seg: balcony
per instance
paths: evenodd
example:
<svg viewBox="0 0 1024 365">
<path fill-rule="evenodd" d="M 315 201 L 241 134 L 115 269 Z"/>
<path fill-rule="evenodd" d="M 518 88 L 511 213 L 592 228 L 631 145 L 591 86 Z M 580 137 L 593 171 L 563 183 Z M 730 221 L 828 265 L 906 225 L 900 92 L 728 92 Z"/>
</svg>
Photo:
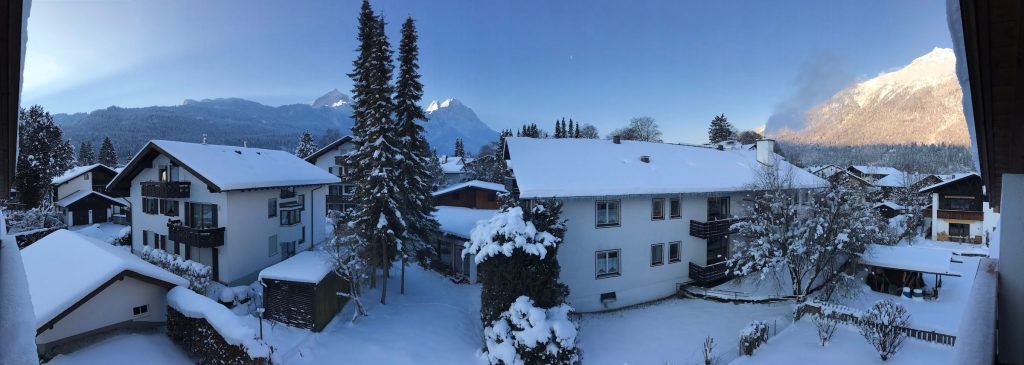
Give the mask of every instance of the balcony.
<svg viewBox="0 0 1024 365">
<path fill-rule="evenodd" d="M 141 184 L 142 196 L 157 198 L 188 198 L 190 194 L 190 182 L 186 181 L 168 181 L 166 182 L 142 182 Z"/>
<path fill-rule="evenodd" d="M 701 286 L 717 284 L 726 281 L 732 277 L 729 273 L 728 267 L 725 262 L 721 262 L 704 266 L 698 265 L 691 262 L 689 265 L 689 278 Z"/>
<path fill-rule="evenodd" d="M 329 204 L 335 204 L 352 203 L 354 197 L 351 195 L 327 194 L 326 197 L 326 202 Z"/>
<path fill-rule="evenodd" d="M 172 241 L 185 244 L 190 246 L 204 248 L 218 247 L 224 245 L 224 236 L 225 228 L 221 227 L 215 228 L 194 228 L 182 225 L 183 224 L 172 222 L 168 222 L 168 238 Z"/>
<path fill-rule="evenodd" d="M 984 218 L 984 213 L 980 211 L 969 211 L 947 210 L 941 210 L 941 209 L 937 211 L 937 217 L 941 219 L 971 220 L 978 221 L 982 221 Z"/>
<path fill-rule="evenodd" d="M 699 238 L 706 239 L 713 237 L 725 235 L 731 233 L 731 226 L 736 223 L 744 220 L 748 218 L 729 218 L 727 219 L 722 219 L 703 222 L 692 220 L 690 222 L 690 235 Z"/>
</svg>

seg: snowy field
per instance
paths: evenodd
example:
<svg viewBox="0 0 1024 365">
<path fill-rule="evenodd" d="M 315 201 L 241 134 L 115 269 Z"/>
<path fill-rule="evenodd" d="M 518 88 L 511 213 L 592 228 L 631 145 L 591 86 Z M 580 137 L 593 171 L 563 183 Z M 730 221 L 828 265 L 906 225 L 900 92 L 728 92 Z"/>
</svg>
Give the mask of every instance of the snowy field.
<svg viewBox="0 0 1024 365">
<path fill-rule="evenodd" d="M 901 365 L 917 364 L 942 365 L 951 363 L 953 347 L 928 343 L 912 339 L 905 340 L 903 349 L 886 362 L 881 361 L 876 351 L 858 332 L 856 328 L 842 325 L 837 329 L 831 342 L 824 347 L 820 345 L 813 322 L 806 320 L 802 320 L 793 324 L 772 338 L 750 356 L 743 356 L 730 363 L 730 365 L 746 365 L 807 364 L 849 365 L 872 364 Z"/>
<path fill-rule="evenodd" d="M 104 339 L 96 343 L 69 354 L 59 355 L 46 364 L 53 365 L 82 365 L 105 364 L 139 364 L 162 365 L 182 365 L 193 364 L 192 360 L 165 335 L 161 333 L 153 334 L 123 334 Z"/>
<path fill-rule="evenodd" d="M 705 336 L 713 336 L 716 345 L 714 353 L 723 362 L 737 357 L 739 332 L 751 322 L 757 320 L 776 322 L 780 325 L 791 321 L 793 303 L 757 304 L 735 304 L 693 299 L 669 299 L 654 304 L 612 312 L 584 315 L 580 332 L 584 364 L 696 364 L 702 361 L 702 347 Z"/>
</svg>

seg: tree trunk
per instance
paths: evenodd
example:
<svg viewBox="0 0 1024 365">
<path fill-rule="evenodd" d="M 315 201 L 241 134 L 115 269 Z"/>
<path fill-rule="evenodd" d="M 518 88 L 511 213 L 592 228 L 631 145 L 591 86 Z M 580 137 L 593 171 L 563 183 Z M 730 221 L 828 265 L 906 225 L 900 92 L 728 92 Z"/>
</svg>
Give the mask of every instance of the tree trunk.
<svg viewBox="0 0 1024 365">
<path fill-rule="evenodd" d="M 389 273 L 390 263 L 387 259 L 387 245 L 386 243 L 382 245 L 382 258 L 382 266 L 383 270 L 382 275 L 382 286 L 380 303 L 383 305 L 386 304 L 387 286 Z"/>
<path fill-rule="evenodd" d="M 404 295 L 405 281 L 405 275 L 406 259 L 405 255 L 403 255 L 401 265 L 402 265 L 401 272 L 400 294 Z"/>
<path fill-rule="evenodd" d="M 371 262 L 370 265 L 370 286 L 371 290 L 376 288 L 377 280 L 377 269 L 375 264 Z"/>
</svg>

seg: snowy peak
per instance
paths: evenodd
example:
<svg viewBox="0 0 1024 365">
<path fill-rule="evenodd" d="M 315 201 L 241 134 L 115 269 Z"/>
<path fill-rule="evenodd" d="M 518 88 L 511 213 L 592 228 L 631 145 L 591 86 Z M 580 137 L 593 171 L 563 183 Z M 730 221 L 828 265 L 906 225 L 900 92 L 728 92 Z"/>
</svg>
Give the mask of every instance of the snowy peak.
<svg viewBox="0 0 1024 365">
<path fill-rule="evenodd" d="M 934 48 L 931 52 L 914 60 L 908 65 L 898 70 L 891 72 L 884 72 L 872 79 L 857 84 L 853 90 L 854 97 L 859 105 L 864 105 L 874 100 L 880 100 L 890 97 L 899 92 L 913 92 L 920 89 L 937 85 L 955 79 L 955 56 L 952 50 L 947 48 Z"/>
<path fill-rule="evenodd" d="M 429 114 L 444 108 L 453 108 L 460 107 L 464 108 L 469 109 L 458 100 L 454 98 L 449 98 L 440 102 L 440 103 L 436 100 L 432 101 L 427 108 L 426 111 Z"/>
<path fill-rule="evenodd" d="M 343 93 L 336 89 L 334 89 L 313 101 L 312 106 L 315 107 L 339 107 L 352 103 L 351 99 L 348 95 Z"/>
</svg>

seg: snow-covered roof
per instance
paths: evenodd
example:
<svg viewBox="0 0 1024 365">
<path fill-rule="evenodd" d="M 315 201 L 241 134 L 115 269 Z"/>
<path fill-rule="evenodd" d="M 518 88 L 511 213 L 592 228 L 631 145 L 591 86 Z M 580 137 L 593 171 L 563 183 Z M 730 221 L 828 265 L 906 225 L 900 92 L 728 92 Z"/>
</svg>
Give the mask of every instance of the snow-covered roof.
<svg viewBox="0 0 1024 365">
<path fill-rule="evenodd" d="M 923 174 L 917 174 L 898 171 L 897 172 L 886 176 L 876 181 L 874 185 L 881 187 L 903 187 L 906 183 L 905 179 L 909 174 L 910 182 L 913 184 L 931 175 Z"/>
<path fill-rule="evenodd" d="M 451 185 L 432 193 L 435 196 L 437 196 L 454 191 L 460 190 L 468 187 L 472 187 L 504 193 L 508 192 L 503 185 L 495 183 L 476 180 L 469 181 Z"/>
<path fill-rule="evenodd" d="M 973 176 L 980 178 L 980 174 L 973 172 L 969 173 L 960 173 L 942 176 L 943 181 L 938 183 L 921 188 L 919 192 L 923 193 L 948 184 Z"/>
<path fill-rule="evenodd" d="M 324 184 L 341 182 L 339 178 L 287 152 L 276 150 L 159 140 L 152 140 L 129 162 L 128 167 L 111 181 L 107 188 L 130 181 L 144 166 L 144 161 L 149 161 L 156 156 L 153 151 L 164 154 L 208 184 L 216 191 L 222 191 Z"/>
<path fill-rule="evenodd" d="M 100 167 L 104 168 L 116 174 L 116 170 L 102 164 L 91 164 L 93 165 L 81 166 L 75 167 L 68 170 L 59 176 L 53 178 L 51 182 L 54 185 L 58 185 L 63 184 L 86 172 L 90 171 L 95 168 Z"/>
<path fill-rule="evenodd" d="M 482 209 L 477 209 L 461 207 L 447 206 L 438 206 L 434 216 L 440 226 L 442 232 L 469 239 L 472 228 L 476 227 L 478 221 L 490 219 L 498 210 Z"/>
<path fill-rule="evenodd" d="M 465 163 L 464 159 L 462 157 L 450 156 L 442 156 L 440 160 L 441 164 L 441 168 L 444 173 L 461 173 L 464 171 Z"/>
<path fill-rule="evenodd" d="M 37 325 L 42 326 L 107 282 L 126 270 L 174 285 L 189 286 L 187 280 L 145 261 L 126 250 L 77 233 L 62 229 L 46 236 L 21 251 L 27 277 Z"/>
<path fill-rule="evenodd" d="M 937 274 L 955 276 L 959 276 L 962 274 L 951 269 L 952 251 L 928 247 L 908 246 L 892 246 L 869 244 L 861 256 L 861 263 L 870 266 Z"/>
<path fill-rule="evenodd" d="M 877 208 L 882 206 L 886 206 L 892 209 L 896 210 L 900 210 L 904 208 L 903 206 L 897 203 L 890 201 L 883 201 L 878 203 L 877 203 L 872 207 Z"/>
<path fill-rule="evenodd" d="M 115 198 L 93 190 L 79 190 L 53 203 L 61 207 L 66 207 L 90 195 L 95 195 L 108 200 L 115 204 L 119 205 L 126 206 L 125 200 L 121 198 Z"/>
<path fill-rule="evenodd" d="M 885 175 L 889 175 L 901 172 L 899 170 L 893 167 L 879 166 L 854 165 L 850 167 L 852 167 L 864 174 L 869 174 L 876 175 L 874 174 Z"/>
<path fill-rule="evenodd" d="M 285 260 L 264 269 L 259 274 L 259 280 L 270 279 L 317 284 L 326 276 L 331 272 L 333 268 L 329 259 L 324 253 L 319 251 L 308 250 L 299 253 Z"/>
<path fill-rule="evenodd" d="M 509 165 L 513 171 L 522 198 L 631 195 L 747 191 L 764 169 L 756 158 L 756 150 L 718 150 L 706 147 L 633 141 L 622 141 L 619 145 L 610 140 L 590 139 L 541 139 L 514 137 L 506 139 L 510 158 Z M 828 182 L 777 157 L 781 173 L 790 174 L 795 188 L 815 188 L 828 186 Z M 649 156 L 649 162 L 640 161 L 642 156 Z"/>
<path fill-rule="evenodd" d="M 255 330 L 244 323 L 240 317 L 226 307 L 206 297 L 186 288 L 172 288 L 167 294 L 167 304 L 189 318 L 205 319 L 228 344 L 241 346 L 252 357 L 265 357 L 269 355 L 270 350 L 265 342 L 257 338 Z"/>
<path fill-rule="evenodd" d="M 334 141 L 313 153 L 305 158 L 306 162 L 315 163 L 318 158 L 331 151 L 336 149 L 345 143 L 352 141 L 352 136 L 344 136 Z"/>
</svg>

